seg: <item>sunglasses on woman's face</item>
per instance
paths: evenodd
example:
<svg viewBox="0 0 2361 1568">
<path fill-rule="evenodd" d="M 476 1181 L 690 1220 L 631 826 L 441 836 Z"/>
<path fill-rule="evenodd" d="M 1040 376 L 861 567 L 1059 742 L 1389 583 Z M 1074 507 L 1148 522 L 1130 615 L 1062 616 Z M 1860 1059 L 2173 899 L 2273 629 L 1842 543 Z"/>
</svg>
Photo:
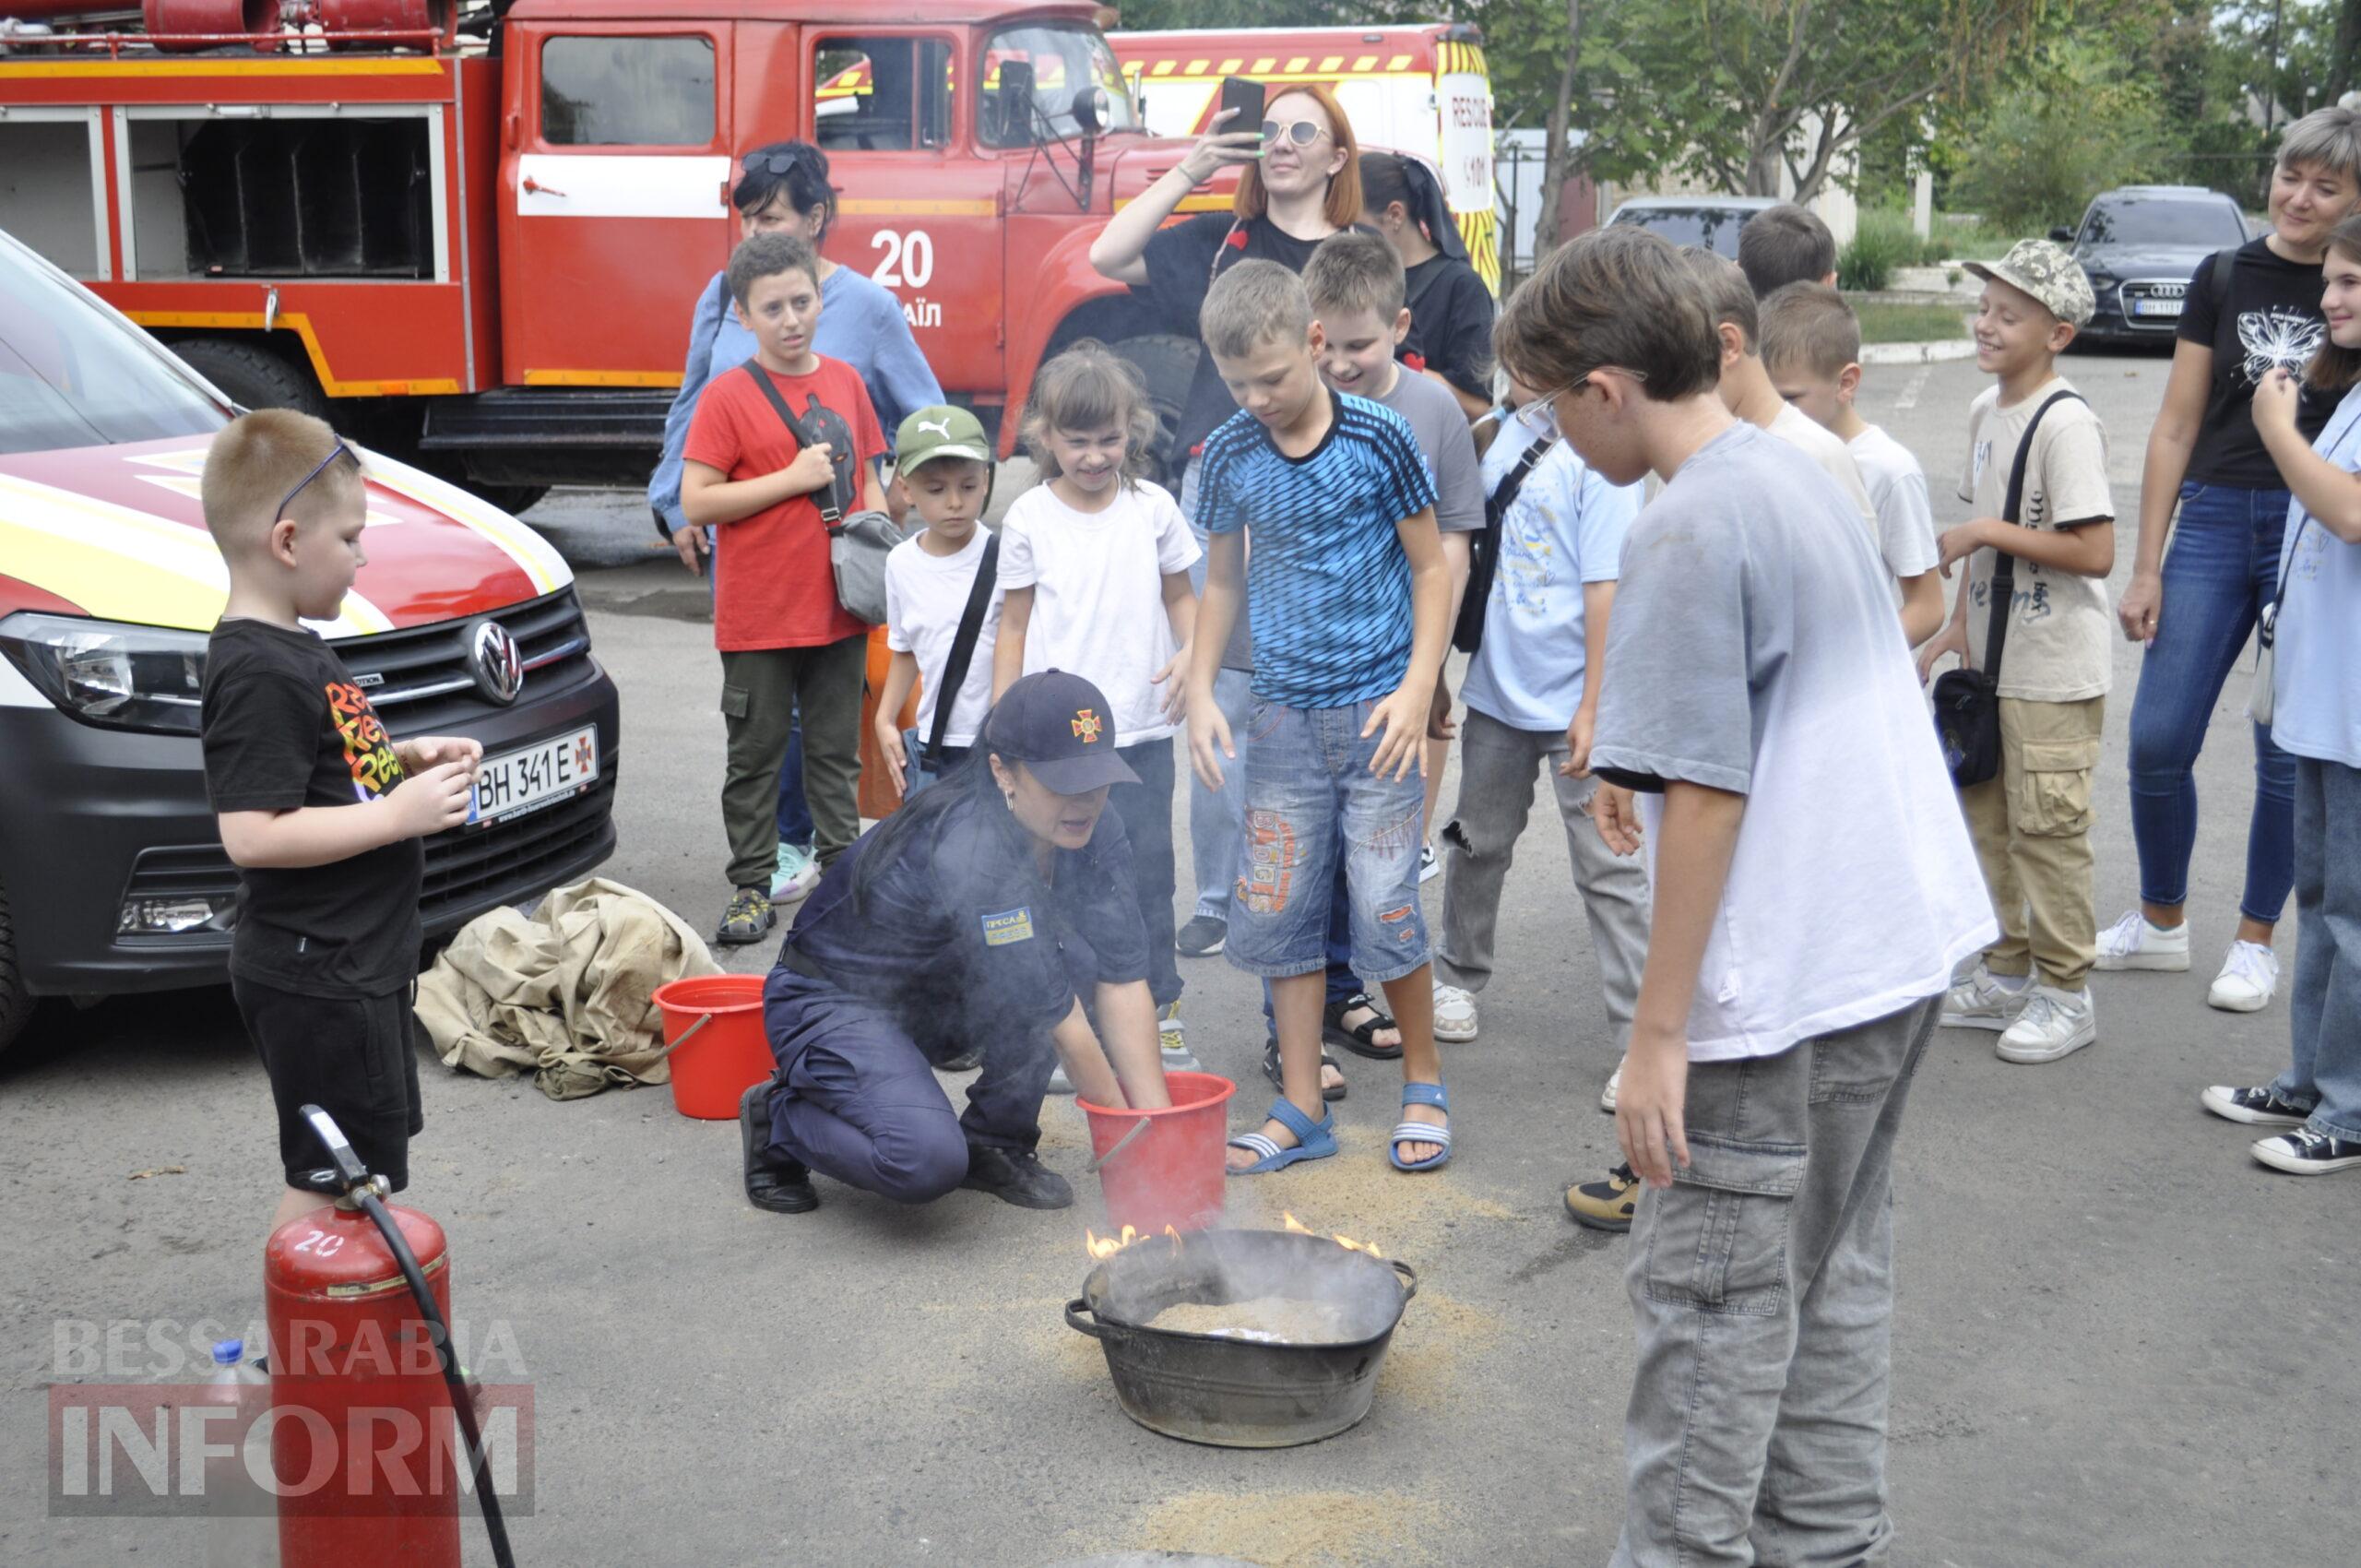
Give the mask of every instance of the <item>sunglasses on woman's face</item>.
<svg viewBox="0 0 2361 1568">
<path fill-rule="evenodd" d="M 1283 138 L 1296 146 L 1308 148 L 1328 133 L 1325 127 L 1307 120 L 1284 123 L 1275 120 L 1265 120 L 1261 126 L 1263 141 L 1275 144 Z"/>
</svg>

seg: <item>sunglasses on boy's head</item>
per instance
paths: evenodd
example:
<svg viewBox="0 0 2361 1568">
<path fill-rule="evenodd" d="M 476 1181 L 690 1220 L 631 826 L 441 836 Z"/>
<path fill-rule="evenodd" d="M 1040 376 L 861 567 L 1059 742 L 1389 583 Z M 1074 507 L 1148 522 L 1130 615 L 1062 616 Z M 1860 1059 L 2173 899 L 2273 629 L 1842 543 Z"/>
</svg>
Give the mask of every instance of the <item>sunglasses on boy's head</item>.
<svg viewBox="0 0 2361 1568">
<path fill-rule="evenodd" d="M 1330 132 L 1316 123 L 1305 120 L 1284 123 L 1275 120 L 1265 120 L 1261 126 L 1262 139 L 1267 143 L 1275 143 L 1283 138 L 1299 147 L 1309 147 Z"/>
<path fill-rule="evenodd" d="M 336 442 L 329 453 L 285 494 L 273 516 L 275 519 L 285 516 L 289 505 L 332 464 L 340 457 L 348 454 L 349 448 L 340 437 Z"/>
</svg>

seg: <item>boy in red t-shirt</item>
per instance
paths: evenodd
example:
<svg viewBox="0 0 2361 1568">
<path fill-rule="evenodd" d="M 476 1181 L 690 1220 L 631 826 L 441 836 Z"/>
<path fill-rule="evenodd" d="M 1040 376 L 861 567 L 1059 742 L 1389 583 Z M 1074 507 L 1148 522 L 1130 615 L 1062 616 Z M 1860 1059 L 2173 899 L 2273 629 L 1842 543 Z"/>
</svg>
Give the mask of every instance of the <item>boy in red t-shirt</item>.
<svg viewBox="0 0 2361 1568">
<path fill-rule="evenodd" d="M 801 713 L 804 788 L 824 869 L 857 837 L 860 721 L 868 627 L 838 604 L 820 502 L 830 487 L 841 513 L 884 506 L 875 467 L 886 445 L 862 382 L 851 367 L 816 353 L 812 346 L 822 306 L 817 257 L 803 239 L 768 232 L 748 239 L 734 251 L 727 274 L 739 321 L 757 339 L 753 364 L 713 379 L 699 399 L 685 443 L 682 505 L 690 524 L 724 526 L 727 544 L 716 553 L 715 629 L 723 666 L 729 760 L 722 801 L 733 895 L 716 936 L 719 944 L 734 945 L 758 942 L 776 921 L 769 893 L 776 860 L 777 776 L 793 714 Z M 826 438 L 803 447 L 753 377 L 765 374 L 800 422 Z"/>
</svg>

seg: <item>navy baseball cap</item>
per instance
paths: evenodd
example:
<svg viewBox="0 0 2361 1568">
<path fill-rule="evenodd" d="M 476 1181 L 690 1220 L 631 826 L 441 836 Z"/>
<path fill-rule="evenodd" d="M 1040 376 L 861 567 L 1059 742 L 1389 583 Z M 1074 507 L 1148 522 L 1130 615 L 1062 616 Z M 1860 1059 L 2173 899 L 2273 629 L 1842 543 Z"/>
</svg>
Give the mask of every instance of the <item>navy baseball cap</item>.
<svg viewBox="0 0 2361 1568">
<path fill-rule="evenodd" d="M 1051 670 L 1027 675 L 1012 683 L 990 713 L 979 744 L 1008 761 L 1020 761 L 1052 791 L 1062 795 L 1080 795 L 1103 786 L 1140 782 L 1136 774 L 1116 753 L 1117 739 L 1106 698 L 1095 684 L 1075 674 Z"/>
</svg>

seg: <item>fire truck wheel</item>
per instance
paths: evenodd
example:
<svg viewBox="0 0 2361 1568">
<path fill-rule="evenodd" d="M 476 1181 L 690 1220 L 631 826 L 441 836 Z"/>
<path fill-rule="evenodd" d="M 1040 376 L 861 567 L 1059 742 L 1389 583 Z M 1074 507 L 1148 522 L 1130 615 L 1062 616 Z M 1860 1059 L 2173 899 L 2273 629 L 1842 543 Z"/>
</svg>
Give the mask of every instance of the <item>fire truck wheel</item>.
<svg viewBox="0 0 2361 1568">
<path fill-rule="evenodd" d="M 329 417 L 328 400 L 308 371 L 255 344 L 230 339 L 203 338 L 180 340 L 170 345 L 174 352 L 239 405 L 247 409 L 285 408 L 323 419 Z"/>
<path fill-rule="evenodd" d="M 0 1054 L 5 1054 L 22 1034 L 37 1004 L 26 986 L 17 963 L 13 922 L 7 906 L 4 889 L 0 889 Z"/>
<path fill-rule="evenodd" d="M 473 493 L 496 507 L 514 516 L 519 516 L 545 496 L 551 487 L 518 484 L 488 484 L 468 480 L 456 481 Z"/>
<path fill-rule="evenodd" d="M 1128 338 L 1112 344 L 1114 353 L 1132 363 L 1140 373 L 1157 420 L 1158 434 L 1156 450 L 1162 479 L 1176 490 L 1185 455 L 1170 452 L 1171 442 L 1194 374 L 1201 350 L 1193 340 L 1175 335 L 1155 334 Z"/>
</svg>

